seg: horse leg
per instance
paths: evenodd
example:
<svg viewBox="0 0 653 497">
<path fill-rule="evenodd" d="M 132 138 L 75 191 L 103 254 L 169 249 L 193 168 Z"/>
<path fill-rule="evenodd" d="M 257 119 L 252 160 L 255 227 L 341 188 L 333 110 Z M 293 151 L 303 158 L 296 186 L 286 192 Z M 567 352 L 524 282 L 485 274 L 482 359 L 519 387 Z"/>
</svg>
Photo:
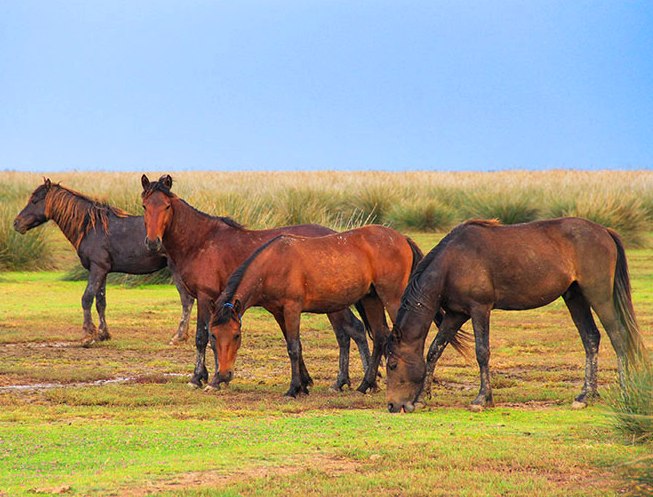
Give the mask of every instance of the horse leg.
<svg viewBox="0 0 653 497">
<path fill-rule="evenodd" d="M 389 331 L 385 317 L 385 311 L 382 303 L 378 296 L 374 295 L 367 295 L 360 300 L 366 315 L 369 325 L 373 332 L 373 350 L 370 364 L 365 373 L 363 380 L 357 390 L 362 393 L 366 393 L 368 390 L 374 392 L 378 391 L 377 376 L 381 357 L 385 348 L 386 340 L 389 334 Z"/>
<path fill-rule="evenodd" d="M 290 307 L 285 307 L 283 313 L 275 314 L 275 318 L 279 324 L 286 340 L 288 354 L 291 364 L 291 381 L 290 386 L 285 396 L 294 398 L 301 394 L 309 394 L 308 387 L 313 383 L 304 363 L 300 338 L 300 328 L 301 310 Z"/>
<path fill-rule="evenodd" d="M 96 309 L 98 313 L 99 319 L 99 332 L 96 338 L 100 341 L 103 341 L 111 339 L 110 333 L 109 333 L 105 315 L 106 305 L 106 274 L 97 293 L 95 298 L 96 304 Z"/>
<path fill-rule="evenodd" d="M 622 388 L 624 388 L 626 383 L 626 369 L 628 365 L 627 350 L 627 345 L 624 337 L 626 332 L 618 317 L 612 300 L 605 300 L 596 302 L 589 297 L 587 297 L 591 307 L 596 313 L 604 328 L 617 355 L 617 360 L 619 381 Z"/>
<path fill-rule="evenodd" d="M 369 362 L 369 350 L 366 339 L 364 327 L 353 315 L 350 310 L 341 312 L 326 314 L 333 328 L 339 347 L 339 370 L 337 378 L 331 388 L 337 391 L 341 391 L 345 385 L 351 386 L 351 381 L 349 375 L 349 362 L 350 338 L 353 338 L 357 343 L 364 370 L 365 370 Z"/>
<path fill-rule="evenodd" d="M 108 271 L 102 269 L 96 265 L 91 265 L 89 276 L 86 288 L 82 297 L 82 306 L 84 315 L 83 330 L 83 336 L 80 343 L 84 347 L 88 347 L 95 342 L 97 331 L 92 319 L 91 311 L 93 302 L 97 293 L 106 277 Z"/>
<path fill-rule="evenodd" d="M 474 331 L 477 361 L 480 369 L 480 390 L 478 395 L 471 404 L 472 410 L 478 410 L 484 407 L 494 407 L 493 399 L 490 381 L 489 360 L 490 356 L 489 339 L 490 307 L 480 307 L 472 310 L 471 317 Z"/>
<path fill-rule="evenodd" d="M 203 381 L 208 381 L 208 372 L 205 363 L 205 354 L 208 341 L 208 321 L 210 317 L 209 298 L 203 295 L 198 295 L 197 304 L 198 311 L 197 314 L 196 341 L 196 363 L 193 375 L 189 383 L 192 386 L 197 388 L 201 387 Z"/>
<path fill-rule="evenodd" d="M 170 340 L 169 345 L 175 345 L 188 341 L 190 319 L 194 302 L 194 298 L 188 293 L 185 286 L 171 264 L 169 262 L 169 266 L 173 272 L 173 279 L 176 287 L 179 293 L 182 306 L 182 315 L 176 332 Z"/>
<path fill-rule="evenodd" d="M 208 381 L 204 391 L 216 390 L 220 388 L 219 372 L 218 363 L 218 356 L 216 343 L 216 339 L 213 335 L 209 333 L 208 337 L 209 341 L 209 345 L 212 351 L 214 360 L 214 376 L 209 383 Z M 224 383 L 225 388 L 229 383 Z"/>
<path fill-rule="evenodd" d="M 578 287 L 574 286 L 562 295 L 571 315 L 573 321 L 579 332 L 585 351 L 586 356 L 584 384 L 580 394 L 576 398 L 573 406 L 576 408 L 586 407 L 588 400 L 598 397 L 597 386 L 598 355 L 600 339 L 600 334 L 592 315 L 589 304 Z"/>
<path fill-rule="evenodd" d="M 439 359 L 450 341 L 469 318 L 469 315 L 448 311 L 444 317 L 440 325 L 439 330 L 431 345 L 427 354 L 427 363 L 426 372 L 423 389 L 418 401 L 424 401 L 424 399 L 430 399 L 435 367 Z"/>
</svg>

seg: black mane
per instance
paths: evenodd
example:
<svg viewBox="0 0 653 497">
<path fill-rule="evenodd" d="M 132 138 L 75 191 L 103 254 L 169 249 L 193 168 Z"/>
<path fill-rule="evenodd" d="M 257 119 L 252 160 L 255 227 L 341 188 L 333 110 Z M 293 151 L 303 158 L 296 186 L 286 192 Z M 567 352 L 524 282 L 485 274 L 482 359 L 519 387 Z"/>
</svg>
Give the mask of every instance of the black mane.
<svg viewBox="0 0 653 497">
<path fill-rule="evenodd" d="M 228 280 L 225 288 L 216 304 L 216 314 L 212 322 L 213 325 L 223 324 L 229 321 L 233 315 L 233 308 L 224 305 L 231 302 L 238 287 L 243 278 L 246 271 L 251 264 L 257 257 L 262 252 L 271 244 L 285 235 L 279 235 L 266 242 L 255 250 L 230 276 Z"/>
</svg>

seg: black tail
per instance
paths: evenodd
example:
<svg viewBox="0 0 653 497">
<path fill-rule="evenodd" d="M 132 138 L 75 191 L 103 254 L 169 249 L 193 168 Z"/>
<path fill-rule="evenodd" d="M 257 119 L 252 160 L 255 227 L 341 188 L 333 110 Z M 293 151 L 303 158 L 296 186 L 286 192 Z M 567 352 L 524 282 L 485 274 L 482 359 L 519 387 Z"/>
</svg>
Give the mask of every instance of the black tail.
<svg viewBox="0 0 653 497">
<path fill-rule="evenodd" d="M 460 328 L 448 342 L 461 356 L 467 360 L 470 360 L 472 356 L 472 346 L 475 344 L 474 335 Z M 433 321 L 439 329 L 443 319 L 443 312 L 440 308 L 436 313 Z"/>
<path fill-rule="evenodd" d="M 371 327 L 368 320 L 364 307 L 361 302 L 362 301 L 358 301 L 354 304 L 360 316 L 369 337 L 369 338 L 373 340 L 373 337 Z"/>
<path fill-rule="evenodd" d="M 613 239 L 617 249 L 617 259 L 614 279 L 613 296 L 614 306 L 618 317 L 624 331 L 623 341 L 626 345 L 626 352 L 628 360 L 638 363 L 645 359 L 645 347 L 636 320 L 632 302 L 630 281 L 624 247 L 619 235 L 614 231 L 608 228 L 608 232 Z"/>
<path fill-rule="evenodd" d="M 418 264 L 424 256 L 422 251 L 412 239 L 408 237 L 405 237 L 407 242 L 410 247 L 412 252 L 413 258 L 411 269 L 411 274 L 413 273 Z"/>
</svg>

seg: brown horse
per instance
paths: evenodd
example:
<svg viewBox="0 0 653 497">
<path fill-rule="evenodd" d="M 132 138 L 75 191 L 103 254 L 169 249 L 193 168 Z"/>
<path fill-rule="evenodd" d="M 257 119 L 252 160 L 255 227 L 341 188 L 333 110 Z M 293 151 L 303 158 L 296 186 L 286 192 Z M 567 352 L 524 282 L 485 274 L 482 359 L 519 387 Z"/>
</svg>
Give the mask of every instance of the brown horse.
<svg viewBox="0 0 653 497">
<path fill-rule="evenodd" d="M 477 360 L 480 368 L 481 390 L 471 406 L 476 409 L 493 405 L 489 368 L 489 320 L 492 309 L 523 310 L 541 307 L 562 296 L 581 337 L 586 353 L 585 379 L 583 388 L 575 403 L 576 407 L 581 407 L 597 394 L 597 357 L 600 335 L 590 309 L 595 311 L 610 339 L 617 356 L 621 379 L 626 364 L 644 357 L 644 347 L 635 319 L 631 298 L 627 264 L 622 243 L 617 233 L 587 220 L 576 218 L 562 218 L 502 227 L 495 221 L 470 221 L 455 228 L 421 261 L 406 289 L 388 347 L 388 407 L 391 412 L 412 411 L 423 388 L 428 388 L 435 363 L 442 352 L 444 341 L 471 318 L 475 336 Z M 427 369 L 423 356 L 425 340 L 433 314 L 441 307 L 447 312 L 429 352 Z"/>
<path fill-rule="evenodd" d="M 291 364 L 292 377 L 287 396 L 295 397 L 298 393 L 307 393 L 312 382 L 303 360 L 300 338 L 300 316 L 301 312 L 324 313 L 340 311 L 356 305 L 374 342 L 372 361 L 358 390 L 362 392 L 376 388 L 376 377 L 380 359 L 388 332 L 385 315 L 386 309 L 393 323 L 399 307 L 401 296 L 413 268 L 423 255 L 418 247 L 408 238 L 389 228 L 371 225 L 344 232 L 316 238 L 285 235 L 275 238 L 255 251 L 231 276 L 223 294 L 214 308 L 211 320 L 211 333 L 216 339 L 219 368 L 218 381 L 228 383 L 233 377 L 232 370 L 241 341 L 241 321 L 243 313 L 252 306 L 262 306 L 274 316 L 284 335 Z"/>
<path fill-rule="evenodd" d="M 34 190 L 25 207 L 14 220 L 14 227 L 21 235 L 51 219 L 56 223 L 75 249 L 84 268 L 89 270 L 88 284 L 82 298 L 82 304 L 84 316 L 82 345 L 87 347 L 96 341 L 108 340 L 110 336 L 105 318 L 106 300 L 106 278 L 108 273 L 115 272 L 134 274 L 148 274 L 163 268 L 169 263 L 164 254 L 151 254 L 141 242 L 146 230 L 141 216 L 132 216 L 119 209 L 92 199 L 78 192 L 44 179 L 44 183 Z M 193 301 L 179 281 L 173 265 L 169 264 L 176 285 L 181 297 L 183 312 L 176 336 L 182 336 L 187 333 Z M 99 318 L 99 331 L 94 325 L 91 312 L 94 299 Z"/>
<path fill-rule="evenodd" d="M 172 178 L 168 175 L 162 176 L 159 180 L 151 183 L 144 174 L 141 179 L 143 188 L 142 194 L 146 232 L 145 243 L 154 251 L 162 247 L 176 266 L 183 283 L 192 296 L 197 298 L 198 308 L 196 337 L 197 357 L 194 373 L 190 381 L 195 386 L 201 386 L 202 382 L 208 380 L 208 373 L 205 363 L 205 351 L 209 340 L 208 325 L 210 314 L 209 304 L 211 300 L 217 299 L 224 288 L 231 273 L 256 249 L 266 242 L 282 233 L 291 233 L 307 236 L 323 236 L 335 232 L 325 227 L 316 225 L 300 225 L 267 230 L 248 230 L 228 217 L 214 217 L 198 211 L 171 192 Z M 328 318 L 333 326 L 340 349 L 339 372 L 334 388 L 340 390 L 345 385 L 349 385 L 349 357 L 350 337 L 357 343 L 364 370 L 368 366 L 370 354 L 363 326 L 349 309 L 329 313 Z M 208 386 L 217 386 L 217 357 L 214 341 L 210 341 L 214 353 L 216 375 Z"/>
</svg>

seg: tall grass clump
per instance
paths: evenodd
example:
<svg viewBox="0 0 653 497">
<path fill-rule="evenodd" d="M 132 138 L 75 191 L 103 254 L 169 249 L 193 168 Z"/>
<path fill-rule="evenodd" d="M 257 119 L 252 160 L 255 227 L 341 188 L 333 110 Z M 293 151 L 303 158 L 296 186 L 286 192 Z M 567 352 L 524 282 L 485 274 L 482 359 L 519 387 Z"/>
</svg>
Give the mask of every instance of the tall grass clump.
<svg viewBox="0 0 653 497">
<path fill-rule="evenodd" d="M 624 388 L 613 387 L 608 396 L 608 402 L 612 411 L 611 415 L 615 429 L 626 437 L 630 443 L 647 444 L 652 449 L 649 453 L 635 460 L 623 463 L 620 468 L 622 474 L 628 483 L 626 495 L 635 497 L 653 495 L 653 368 L 649 365 L 644 365 L 627 373 Z"/>
<path fill-rule="evenodd" d="M 53 267 L 53 259 L 46 232 L 38 229 L 30 231 L 23 236 L 13 229 L 13 221 L 19 210 L 18 205 L 0 205 L 0 271 L 34 270 L 47 269 Z"/>
<path fill-rule="evenodd" d="M 505 191 L 500 193 L 492 192 L 482 192 L 480 193 L 472 192 L 462 196 L 461 203 L 459 207 L 465 218 L 474 218 L 497 219 L 504 224 L 514 224 L 533 221 L 539 218 L 540 210 L 534 203 L 527 192 L 515 191 Z"/>
<path fill-rule="evenodd" d="M 455 217 L 455 211 L 447 205 L 437 200 L 423 200 L 418 202 L 404 203 L 394 206 L 387 215 L 387 221 L 393 227 L 400 230 L 431 231 L 435 232 L 448 230 L 453 224 Z"/>
<path fill-rule="evenodd" d="M 640 199 L 630 194 L 620 193 L 599 195 L 584 195 L 577 198 L 552 201 L 549 208 L 550 217 L 574 216 L 588 219 L 602 225 L 616 230 L 628 245 L 640 247 L 645 245 L 645 235 L 647 231 L 652 229 L 653 225 L 645 207 Z"/>
<path fill-rule="evenodd" d="M 624 384 L 621 388 L 615 387 L 609 392 L 608 402 L 612 410 L 614 425 L 617 430 L 622 433 L 631 441 L 638 443 L 653 442 L 653 368 L 649 364 L 632 369 L 625 374 Z"/>
</svg>

